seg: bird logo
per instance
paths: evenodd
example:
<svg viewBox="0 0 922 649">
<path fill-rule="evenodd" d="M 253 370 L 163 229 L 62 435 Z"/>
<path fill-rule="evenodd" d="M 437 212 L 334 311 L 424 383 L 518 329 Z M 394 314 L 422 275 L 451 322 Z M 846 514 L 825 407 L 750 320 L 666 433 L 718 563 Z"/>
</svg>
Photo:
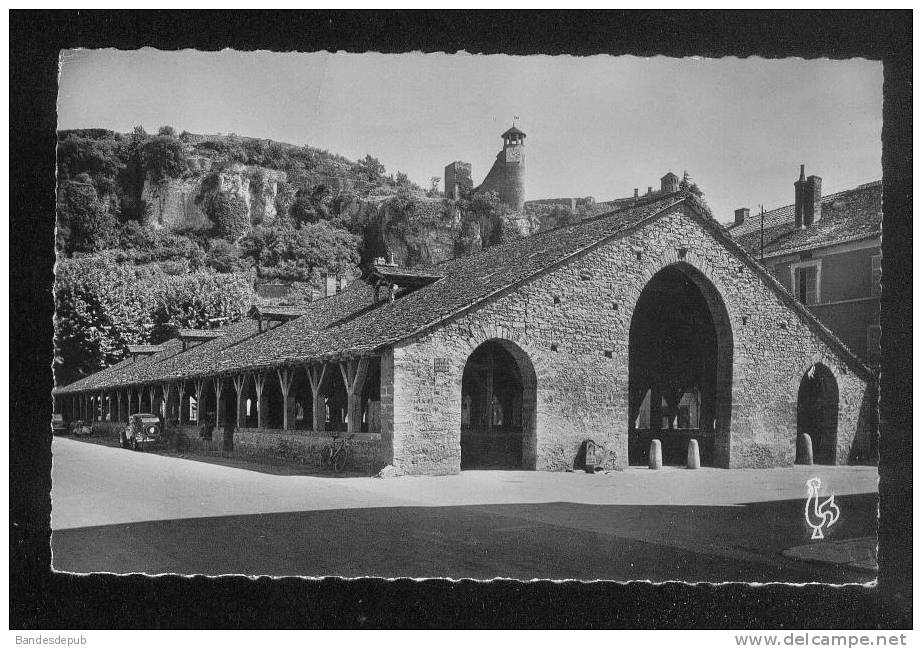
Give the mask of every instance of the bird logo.
<svg viewBox="0 0 922 649">
<path fill-rule="evenodd" d="M 807 481 L 808 495 L 805 507 L 805 516 L 807 523 L 813 530 L 811 539 L 824 539 L 823 528 L 829 528 L 837 521 L 840 515 L 840 511 L 834 500 L 835 496 L 831 495 L 821 502 L 819 493 L 821 485 L 821 479 L 814 477 Z"/>
</svg>

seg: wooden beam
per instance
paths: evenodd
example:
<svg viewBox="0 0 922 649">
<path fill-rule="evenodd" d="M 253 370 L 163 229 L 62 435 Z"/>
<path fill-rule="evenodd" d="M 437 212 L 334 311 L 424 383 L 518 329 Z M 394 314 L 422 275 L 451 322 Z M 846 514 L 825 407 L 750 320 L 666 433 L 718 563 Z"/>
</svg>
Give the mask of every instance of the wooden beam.
<svg viewBox="0 0 922 649">
<path fill-rule="evenodd" d="M 254 383 L 256 391 L 257 401 L 257 411 L 258 419 L 257 424 L 259 428 L 266 428 L 266 420 L 267 408 L 266 408 L 262 397 L 266 379 L 266 374 L 262 371 L 254 373 Z"/>
<path fill-rule="evenodd" d="M 348 413 L 347 430 L 351 433 L 360 432 L 362 420 L 362 394 L 369 364 L 369 359 L 365 356 L 358 359 L 351 359 L 339 364 L 346 388 L 348 397 Z"/>
<path fill-rule="evenodd" d="M 219 376 L 212 377 L 212 383 L 215 394 L 215 402 L 216 406 L 215 417 L 215 428 L 219 427 L 221 424 L 222 410 L 221 403 L 221 399 L 223 388 L 223 379 Z"/>
<path fill-rule="evenodd" d="M 236 392 L 237 408 L 237 416 L 236 427 L 240 427 L 245 418 L 245 412 L 243 402 L 243 392 L 248 378 L 246 374 L 241 374 L 233 377 L 232 380 Z"/>
<path fill-rule="evenodd" d="M 319 366 L 314 365 L 308 366 L 308 377 L 311 385 L 313 404 L 313 428 L 315 432 L 321 432 L 325 430 L 326 426 L 326 407 L 323 392 L 329 382 L 330 374 L 330 366 L 324 363 Z"/>
<path fill-rule="evenodd" d="M 283 430 L 289 430 L 289 422 L 290 408 L 288 399 L 291 385 L 294 377 L 294 373 L 292 369 L 285 367 L 276 368 L 276 370 L 283 398 Z"/>
</svg>

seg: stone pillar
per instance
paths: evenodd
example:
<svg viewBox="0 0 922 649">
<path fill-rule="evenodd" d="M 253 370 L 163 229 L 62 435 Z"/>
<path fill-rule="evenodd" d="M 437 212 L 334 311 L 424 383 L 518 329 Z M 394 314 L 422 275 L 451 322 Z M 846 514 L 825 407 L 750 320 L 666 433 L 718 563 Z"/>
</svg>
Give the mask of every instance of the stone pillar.
<svg viewBox="0 0 922 649">
<path fill-rule="evenodd" d="M 263 429 L 267 427 L 267 408 L 262 397 L 265 385 L 266 375 L 263 371 L 259 371 L 254 374 L 254 384 L 256 392 L 257 414 L 258 418 L 257 423 L 258 428 Z"/>
<path fill-rule="evenodd" d="M 649 454 L 649 468 L 652 469 L 657 470 L 662 468 L 662 452 L 661 441 L 658 439 L 653 439 L 651 442 Z"/>
<path fill-rule="evenodd" d="M 350 359 L 339 364 L 348 396 L 347 433 L 361 432 L 362 402 L 362 393 L 369 364 L 369 360 L 366 356 L 358 359 Z"/>
<path fill-rule="evenodd" d="M 276 370 L 278 377 L 283 400 L 283 430 L 288 430 L 290 426 L 290 415 L 291 407 L 289 403 L 289 394 L 294 374 L 293 368 L 281 367 Z"/>
<path fill-rule="evenodd" d="M 700 456 L 698 443 L 696 439 L 690 439 L 688 444 L 687 463 L 687 469 L 696 469 L 700 468 Z"/>
<path fill-rule="evenodd" d="M 323 393 L 328 385 L 330 378 L 330 366 L 324 363 L 319 366 L 307 366 L 307 373 L 311 385 L 313 404 L 313 430 L 320 433 L 326 429 L 326 410 Z"/>
</svg>

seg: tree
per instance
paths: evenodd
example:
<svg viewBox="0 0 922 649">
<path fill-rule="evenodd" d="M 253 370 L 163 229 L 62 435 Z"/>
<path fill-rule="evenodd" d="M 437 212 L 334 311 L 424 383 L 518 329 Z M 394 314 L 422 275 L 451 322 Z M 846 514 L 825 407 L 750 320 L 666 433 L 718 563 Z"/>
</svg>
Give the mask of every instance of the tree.
<svg viewBox="0 0 922 649">
<path fill-rule="evenodd" d="M 184 149 L 182 143 L 174 137 L 167 135 L 159 135 L 146 140 L 141 148 L 141 157 L 143 168 L 148 175 L 155 181 L 160 181 L 167 178 L 178 178 L 186 169 L 186 162 Z"/>
<path fill-rule="evenodd" d="M 171 336 L 177 329 L 184 328 L 211 329 L 214 321 L 233 322 L 243 318 L 254 301 L 254 295 L 251 277 L 245 273 L 222 274 L 209 270 L 199 270 L 188 274 L 158 277 L 155 285 L 151 287 L 151 305 L 150 320 L 153 325 L 150 342 L 156 344 L 163 342 L 165 336 Z"/>
<path fill-rule="evenodd" d="M 297 228 L 281 225 L 253 228 L 239 243 L 242 257 L 252 260 L 261 278 L 276 277 L 304 281 L 311 280 L 315 270 L 326 270 L 332 272 L 343 272 L 360 261 L 358 249 L 360 238 L 342 229 L 336 228 L 326 221 L 309 223 Z"/>
<path fill-rule="evenodd" d="M 113 264 L 106 258 L 83 257 L 61 260 L 56 268 L 55 295 L 55 335 L 57 380 L 61 383 L 67 383 L 121 360 L 126 344 L 146 342 L 146 329 L 150 322 L 145 309 L 149 303 L 149 284 L 140 280 L 132 266 Z"/>
<path fill-rule="evenodd" d="M 700 198 L 704 196 L 704 192 L 693 182 L 687 170 L 684 173 L 679 185 L 679 189 L 683 191 L 688 191 Z"/>
<path fill-rule="evenodd" d="M 462 213 L 467 213 L 468 217 L 479 221 L 481 225 L 481 234 L 484 246 L 495 245 L 504 241 L 504 218 L 508 210 L 496 191 L 474 193 L 469 201 L 464 201 L 462 208 Z"/>
<path fill-rule="evenodd" d="M 174 127 L 168 125 L 159 127 L 158 132 L 158 136 L 167 136 L 173 138 L 177 137 L 176 131 Z"/>
<path fill-rule="evenodd" d="M 230 239 L 236 239 L 245 234 L 250 227 L 247 203 L 238 195 L 231 192 L 220 192 L 211 197 L 206 207 L 206 213 L 214 225 L 214 232 L 218 236 Z"/>
<path fill-rule="evenodd" d="M 288 212 L 293 221 L 300 224 L 309 223 L 314 223 L 321 220 L 328 220 L 330 216 L 330 208 L 329 203 L 330 193 L 326 186 L 322 184 L 310 189 L 304 188 L 297 191 Z"/>
<path fill-rule="evenodd" d="M 385 166 L 377 159 L 368 154 L 364 158 L 357 163 L 360 174 L 369 182 L 373 183 L 377 183 L 385 171 Z"/>
<path fill-rule="evenodd" d="M 61 243 L 65 252 L 70 255 L 76 252 L 91 252 L 108 248 L 116 242 L 117 232 L 117 222 L 108 210 L 106 205 L 100 201 L 92 184 L 85 182 L 68 181 L 63 183 L 58 193 L 57 210 L 57 218 L 62 237 Z"/>
<path fill-rule="evenodd" d="M 431 176 L 430 179 L 429 188 L 427 191 L 427 195 L 430 197 L 434 197 L 439 195 L 439 183 L 441 182 L 441 178 L 438 176 Z"/>
</svg>

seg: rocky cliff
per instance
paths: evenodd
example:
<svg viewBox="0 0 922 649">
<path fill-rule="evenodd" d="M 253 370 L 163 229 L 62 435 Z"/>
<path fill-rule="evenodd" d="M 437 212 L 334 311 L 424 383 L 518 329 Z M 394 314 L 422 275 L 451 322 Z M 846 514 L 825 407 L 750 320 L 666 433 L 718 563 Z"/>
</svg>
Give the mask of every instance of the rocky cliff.
<svg viewBox="0 0 922 649">
<path fill-rule="evenodd" d="M 247 207 L 247 216 L 250 224 L 271 223 L 277 216 L 276 199 L 279 193 L 279 185 L 287 180 L 286 172 L 253 165 L 233 164 L 212 172 L 212 160 L 206 157 L 198 156 L 187 159 L 188 171 L 179 178 L 168 178 L 157 181 L 148 176 L 144 182 L 141 198 L 144 209 L 144 223 L 159 228 L 176 228 L 200 225 L 208 220 L 204 210 L 209 198 L 217 193 L 228 193 L 238 196 Z"/>
</svg>

